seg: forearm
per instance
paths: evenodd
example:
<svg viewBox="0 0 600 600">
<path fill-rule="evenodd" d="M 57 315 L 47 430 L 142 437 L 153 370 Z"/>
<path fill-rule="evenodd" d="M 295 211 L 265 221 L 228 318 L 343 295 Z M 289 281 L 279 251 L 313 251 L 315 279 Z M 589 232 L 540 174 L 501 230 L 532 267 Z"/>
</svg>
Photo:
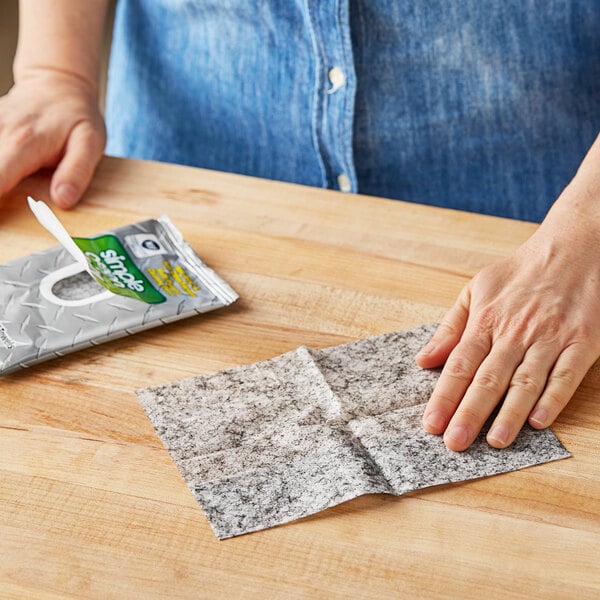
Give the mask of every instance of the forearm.
<svg viewBox="0 0 600 600">
<path fill-rule="evenodd" d="M 558 198 L 549 212 L 543 225 L 552 224 L 553 226 L 568 232 L 573 228 L 586 229 L 597 243 L 600 232 L 600 136 L 599 134 L 586 155 L 573 179 Z"/>
<path fill-rule="evenodd" d="M 104 29 L 108 8 L 109 0 L 20 0 L 19 27 L 19 41 L 13 69 L 15 82 L 34 76 L 41 70 L 55 70 L 77 77 L 87 85 L 92 93 L 97 94 Z"/>
</svg>

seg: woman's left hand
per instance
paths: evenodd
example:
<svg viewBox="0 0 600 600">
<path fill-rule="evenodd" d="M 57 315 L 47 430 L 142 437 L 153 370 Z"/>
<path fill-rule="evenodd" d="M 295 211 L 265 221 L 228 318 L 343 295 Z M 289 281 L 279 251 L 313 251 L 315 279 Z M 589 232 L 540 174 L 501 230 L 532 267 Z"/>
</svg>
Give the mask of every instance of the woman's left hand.
<svg viewBox="0 0 600 600">
<path fill-rule="evenodd" d="M 565 190 L 535 234 L 508 258 L 484 269 L 466 286 L 430 341 L 417 356 L 417 364 L 429 368 L 446 364 L 424 412 L 423 425 L 430 433 L 443 434 L 447 447 L 452 450 L 464 450 L 470 446 L 497 405 L 502 405 L 487 434 L 487 441 L 492 447 L 503 448 L 512 443 L 526 421 L 536 428 L 548 428 L 568 403 L 588 370 L 600 354 L 600 217 L 600 195 L 593 198 L 579 178 Z M 588 175 L 583 162 L 580 172 Z M 589 186 L 590 176 L 583 181 Z"/>
</svg>

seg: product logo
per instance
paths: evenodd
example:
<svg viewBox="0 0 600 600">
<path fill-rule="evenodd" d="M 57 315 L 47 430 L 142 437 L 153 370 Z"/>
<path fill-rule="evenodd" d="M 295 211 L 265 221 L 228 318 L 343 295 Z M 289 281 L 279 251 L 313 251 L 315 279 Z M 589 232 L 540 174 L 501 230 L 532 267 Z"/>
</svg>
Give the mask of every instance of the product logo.
<svg viewBox="0 0 600 600">
<path fill-rule="evenodd" d="M 9 336 L 7 331 L 3 324 L 0 323 L 0 342 L 6 349 L 13 350 L 16 346 L 16 342 Z"/>
<path fill-rule="evenodd" d="M 127 235 L 124 239 L 125 244 L 129 250 L 130 249 L 135 257 L 140 258 L 145 258 L 168 253 L 167 249 L 163 247 L 160 240 L 155 234 L 149 233 Z"/>
<path fill-rule="evenodd" d="M 155 241 L 151 239 L 146 239 L 141 242 L 141 246 L 147 250 L 150 251 L 159 251 L 161 248 L 159 244 Z"/>
<path fill-rule="evenodd" d="M 94 238 L 72 238 L 84 254 L 91 269 L 92 274 L 99 284 L 116 294 L 131 297 L 150 304 L 165 302 L 165 297 L 154 287 L 133 261 L 117 237 L 113 235 L 105 235 Z"/>
</svg>

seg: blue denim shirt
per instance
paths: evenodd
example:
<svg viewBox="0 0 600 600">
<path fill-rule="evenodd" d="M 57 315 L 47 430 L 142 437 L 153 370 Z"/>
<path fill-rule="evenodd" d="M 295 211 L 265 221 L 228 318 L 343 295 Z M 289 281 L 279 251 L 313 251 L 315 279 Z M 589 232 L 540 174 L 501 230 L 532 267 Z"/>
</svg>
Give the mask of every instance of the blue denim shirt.
<svg viewBox="0 0 600 600">
<path fill-rule="evenodd" d="M 160 160 L 535 221 L 539 221 L 573 175 L 600 128 L 600 1 L 590 0 L 334 0 L 119 0 L 114 31 L 107 100 L 108 152 L 115 155 Z"/>
</svg>

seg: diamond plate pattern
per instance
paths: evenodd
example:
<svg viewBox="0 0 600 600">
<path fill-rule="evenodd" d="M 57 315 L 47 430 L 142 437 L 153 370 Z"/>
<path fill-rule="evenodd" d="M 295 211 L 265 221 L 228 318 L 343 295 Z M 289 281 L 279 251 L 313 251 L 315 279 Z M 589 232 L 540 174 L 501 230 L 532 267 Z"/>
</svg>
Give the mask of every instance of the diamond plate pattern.
<svg viewBox="0 0 600 600">
<path fill-rule="evenodd" d="M 179 232 L 165 216 L 158 220 L 150 220 L 126 226 L 110 232 L 118 236 L 126 248 L 125 236 L 135 233 L 152 233 L 159 238 L 167 253 L 138 260 L 138 266 L 143 270 L 165 259 L 182 264 L 201 287 L 197 297 L 180 296 L 167 298 L 164 303 L 149 305 L 131 298 L 114 296 L 86 305 L 73 307 L 56 304 L 44 297 L 40 291 L 40 283 L 47 275 L 71 264 L 74 259 L 60 246 L 0 265 L 0 322 L 5 330 L 0 338 L 0 374 L 5 374 L 63 354 L 101 343 L 162 324 L 162 318 L 170 322 L 229 304 L 237 299 L 237 294 L 213 271 L 204 264 L 184 241 Z M 6 340 L 10 341 L 13 348 L 8 347 Z"/>
</svg>

